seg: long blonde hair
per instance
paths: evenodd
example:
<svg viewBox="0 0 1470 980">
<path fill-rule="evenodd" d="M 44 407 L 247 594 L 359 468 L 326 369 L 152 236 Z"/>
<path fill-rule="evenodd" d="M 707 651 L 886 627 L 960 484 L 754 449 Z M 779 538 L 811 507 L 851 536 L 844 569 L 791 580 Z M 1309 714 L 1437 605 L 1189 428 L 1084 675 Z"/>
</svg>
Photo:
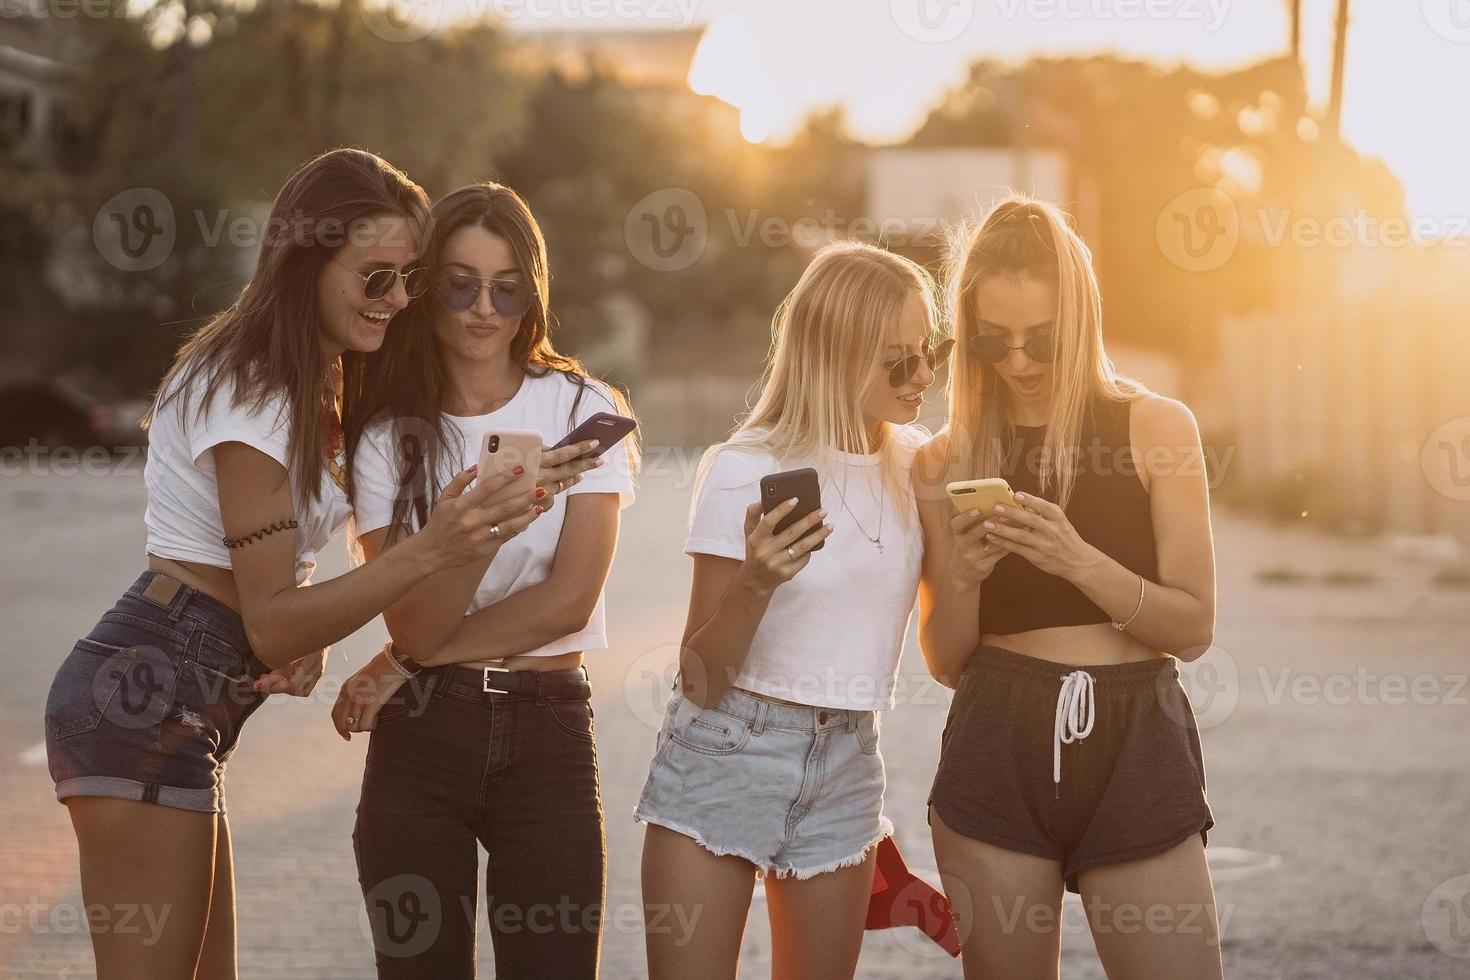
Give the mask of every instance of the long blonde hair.
<svg viewBox="0 0 1470 980">
<path fill-rule="evenodd" d="M 933 279 L 913 261 L 869 244 L 844 240 L 821 248 L 775 313 L 770 347 L 758 399 L 726 442 L 712 446 L 701 461 L 695 487 L 696 499 L 705 474 L 718 452 L 737 448 L 763 451 L 778 459 L 815 457 L 819 475 L 832 474 L 839 449 L 862 454 L 880 453 L 884 479 L 890 494 L 898 501 L 911 493 L 907 477 L 901 470 L 891 422 L 881 422 L 876 443 L 870 441 L 862 411 L 863 399 L 872 384 L 886 384 L 881 368 L 887 329 L 898 321 L 915 296 L 923 303 L 930 337 L 938 333 L 938 315 Z"/>
<path fill-rule="evenodd" d="M 1063 456 L 1075 456 L 1087 410 L 1094 398 L 1115 401 L 1135 399 L 1148 391 L 1141 383 L 1118 374 L 1103 347 L 1100 293 L 1089 250 L 1057 206 L 1013 194 L 995 205 L 978 227 L 961 227 L 953 233 L 950 244 L 948 300 L 955 324 L 956 343 L 951 361 L 946 472 L 950 479 L 974 479 L 1001 476 L 1002 447 L 1014 424 L 1009 393 L 993 365 L 968 356 L 965 348 L 979 332 L 975 291 L 980 284 L 993 276 L 1013 276 L 1050 283 L 1056 289 L 1057 305 L 1053 335 L 1052 389 L 1041 459 L 1040 483 L 1044 493 L 1055 487 L 1059 504 L 1065 508 L 1075 481 L 1075 465 L 1062 465 Z"/>
</svg>

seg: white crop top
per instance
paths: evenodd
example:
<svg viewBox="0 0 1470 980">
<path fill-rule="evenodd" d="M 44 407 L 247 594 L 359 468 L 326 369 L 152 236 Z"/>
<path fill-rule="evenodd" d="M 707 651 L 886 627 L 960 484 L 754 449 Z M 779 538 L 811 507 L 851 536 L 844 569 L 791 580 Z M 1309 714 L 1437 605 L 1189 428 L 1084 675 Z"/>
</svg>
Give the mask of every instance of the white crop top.
<svg viewBox="0 0 1470 980">
<path fill-rule="evenodd" d="M 547 446 L 555 445 L 576 426 L 598 412 L 618 412 L 605 384 L 589 378 L 579 403 L 575 381 L 554 369 L 542 377 L 526 376 L 510 402 L 488 414 L 470 417 L 443 414 L 452 448 L 457 441 L 463 453 L 440 455 L 438 486 L 445 486 L 455 474 L 477 463 L 483 434 L 494 429 L 526 429 L 538 431 Z M 621 509 L 633 502 L 635 489 L 626 440 L 604 452 L 605 465 L 583 472 L 581 481 L 563 492 L 563 499 L 499 548 L 467 608 L 467 616 L 494 604 L 523 589 L 546 580 L 553 566 L 565 518 L 567 497 L 587 493 L 611 493 L 619 495 Z M 398 462 L 403 456 L 392 446 L 393 428 L 389 420 L 381 419 L 367 425 L 353 460 L 357 534 L 361 535 L 390 525 L 398 492 Z M 607 648 L 604 596 L 600 594 L 587 626 L 536 649 L 519 652 L 533 657 Z M 570 413 L 575 402 L 577 406 L 574 420 Z"/>
<path fill-rule="evenodd" d="M 894 426 L 892 432 L 903 475 L 900 500 L 885 484 L 880 454 L 835 453 L 834 471 L 821 476 L 821 503 L 834 530 L 802 571 L 775 590 L 734 686 L 813 706 L 875 710 L 894 708 L 897 669 L 917 591 L 924 543 L 908 478 L 916 452 L 928 436 L 917 426 Z M 812 459 L 774 459 L 770 454 L 743 447 L 718 448 L 693 503 L 685 552 L 744 560 L 746 552 L 744 525 L 746 507 L 760 499 L 759 479 L 776 472 L 819 465 Z"/>
<path fill-rule="evenodd" d="M 223 376 L 204 414 L 198 414 L 208 369 L 195 376 L 188 414 L 183 414 L 181 396 L 157 413 L 149 431 L 149 444 L 144 476 L 147 489 L 147 554 L 232 569 L 230 551 L 225 547 L 212 448 L 226 442 L 242 442 L 270 456 L 291 472 L 288 444 L 289 413 L 283 392 L 269 396 L 259 413 L 249 412 L 250 399 L 240 406 L 231 404 L 234 388 L 228 376 Z M 297 520 L 295 577 L 298 585 L 307 581 L 316 569 L 316 553 L 341 529 L 352 512 L 345 492 L 323 468 L 321 498 L 293 517 Z M 293 507 L 299 499 L 292 476 Z M 344 460 L 338 445 L 338 473 Z"/>
</svg>

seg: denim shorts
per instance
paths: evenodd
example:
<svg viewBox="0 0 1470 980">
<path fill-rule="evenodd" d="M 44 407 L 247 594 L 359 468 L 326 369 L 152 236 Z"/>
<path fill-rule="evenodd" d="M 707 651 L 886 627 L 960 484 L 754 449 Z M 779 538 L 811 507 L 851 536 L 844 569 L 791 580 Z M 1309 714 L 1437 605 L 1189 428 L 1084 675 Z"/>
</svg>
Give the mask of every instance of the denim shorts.
<svg viewBox="0 0 1470 980">
<path fill-rule="evenodd" d="M 62 662 L 50 689 L 45 714 L 47 756 L 58 800 L 76 796 L 100 796 L 157 803 L 186 810 L 224 814 L 222 775 L 245 721 L 265 699 L 250 688 L 255 679 L 270 670 L 251 652 L 240 615 L 222 603 L 166 575 L 146 570 Z"/>
<path fill-rule="evenodd" d="M 801 879 L 860 863 L 869 849 L 894 830 L 882 810 L 886 774 L 878 748 L 879 719 L 875 711 L 797 706 L 732 687 L 711 707 L 702 709 L 675 688 L 668 702 L 647 779 L 634 818 L 687 835 L 716 855 L 736 855 L 755 864 L 760 874 Z"/>
</svg>

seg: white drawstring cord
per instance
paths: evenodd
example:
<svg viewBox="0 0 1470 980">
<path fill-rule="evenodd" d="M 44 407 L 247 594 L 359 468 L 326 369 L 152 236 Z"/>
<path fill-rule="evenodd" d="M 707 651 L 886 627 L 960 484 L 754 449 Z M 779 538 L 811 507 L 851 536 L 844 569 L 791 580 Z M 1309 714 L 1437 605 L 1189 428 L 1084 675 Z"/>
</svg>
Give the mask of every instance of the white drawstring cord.
<svg viewBox="0 0 1470 980">
<path fill-rule="evenodd" d="M 1055 718 L 1054 737 L 1054 784 L 1058 793 L 1061 774 L 1061 745 L 1083 740 L 1092 730 L 1095 716 L 1094 678 L 1084 670 L 1077 670 L 1062 677 Z"/>
</svg>

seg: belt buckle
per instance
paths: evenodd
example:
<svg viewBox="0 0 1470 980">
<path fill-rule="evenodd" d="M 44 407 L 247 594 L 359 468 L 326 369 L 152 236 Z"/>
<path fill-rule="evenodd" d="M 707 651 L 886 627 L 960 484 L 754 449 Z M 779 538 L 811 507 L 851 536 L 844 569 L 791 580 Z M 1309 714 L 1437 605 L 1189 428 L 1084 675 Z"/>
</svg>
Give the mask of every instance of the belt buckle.
<svg viewBox="0 0 1470 980">
<path fill-rule="evenodd" d="M 511 693 L 509 689 L 491 686 L 491 673 L 501 673 L 508 674 L 512 673 L 511 669 L 490 667 L 483 667 L 483 677 L 482 690 L 486 693 L 496 692 L 505 693 Z"/>
</svg>

